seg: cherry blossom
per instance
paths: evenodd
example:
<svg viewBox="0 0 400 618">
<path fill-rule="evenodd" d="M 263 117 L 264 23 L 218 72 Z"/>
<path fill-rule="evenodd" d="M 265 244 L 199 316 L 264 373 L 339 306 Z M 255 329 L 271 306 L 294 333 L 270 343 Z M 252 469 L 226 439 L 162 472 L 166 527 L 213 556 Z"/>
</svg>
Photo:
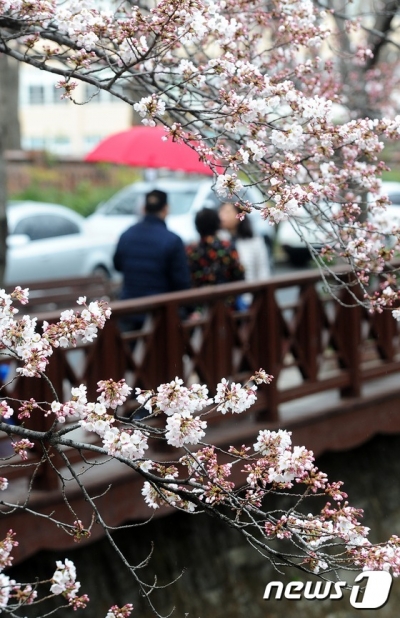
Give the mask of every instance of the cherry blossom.
<svg viewBox="0 0 400 618">
<path fill-rule="evenodd" d="M 240 414 L 252 406 L 256 400 L 255 392 L 257 388 L 255 384 L 248 386 L 242 387 L 242 385 L 234 383 L 229 384 L 227 380 L 224 377 L 217 386 L 217 393 L 214 399 L 218 405 L 217 410 L 224 414 L 230 410 L 231 412 Z"/>
<path fill-rule="evenodd" d="M 11 407 L 9 406 L 8 405 L 6 401 L 1 401 L 0 404 L 0 416 L 4 419 L 9 419 L 13 415 L 13 411 Z"/>
<path fill-rule="evenodd" d="M 153 6 L 120 2 L 103 11 L 94 0 L 31 0 L 0 0 L 0 26 L 1 52 L 58 76 L 57 93 L 73 102 L 81 81 L 112 94 L 130 104 L 146 125 L 164 125 L 164 139 L 186 142 L 215 173 L 214 191 L 219 198 L 234 198 L 243 217 L 255 207 L 272 226 L 287 219 L 302 237 L 310 224 L 315 225 L 322 250 L 308 246 L 321 270 L 328 275 L 333 260 L 351 270 L 361 290 L 356 301 L 371 311 L 391 310 L 394 319 L 400 320 L 399 289 L 391 272 L 393 256 L 400 252 L 400 230 L 392 221 L 384 221 L 387 198 L 381 195 L 380 178 L 387 165 L 381 160 L 386 141 L 400 139 L 399 102 L 388 94 L 398 80 L 395 70 L 370 70 L 368 86 L 362 94 L 372 103 L 382 104 L 387 117 L 357 117 L 348 106 L 339 122 L 334 117 L 334 102 L 345 108 L 351 96 L 359 94 L 365 84 L 358 85 L 357 73 L 373 54 L 363 40 L 363 25 L 353 18 L 343 24 L 356 40 L 347 57 L 348 85 L 339 79 L 340 59 L 333 56 L 331 14 L 310 0 L 239 1 L 228 0 L 161 0 Z M 342 567 L 389 570 L 396 576 L 400 571 L 400 542 L 396 536 L 377 546 L 368 542 L 369 529 L 361 524 L 362 512 L 349 505 L 340 481 L 332 481 L 316 467 L 312 451 L 292 444 L 290 432 L 262 430 L 253 445 L 231 446 L 225 453 L 207 443 L 207 414 L 246 413 L 256 401 L 257 387 L 273 378 L 260 368 L 244 386 L 222 378 L 212 398 L 203 384 L 186 387 L 180 377 L 146 391 L 136 390 L 136 399 L 151 417 L 140 421 L 122 413 L 132 390 L 126 382 L 105 379 L 98 383 L 98 401 L 88 401 L 85 384 L 73 387 L 68 401 L 60 395 L 47 403 L 27 399 L 18 403 L 19 420 L 41 413 L 54 419 L 51 448 L 61 449 L 74 443 L 67 434 L 73 426 L 85 435 L 77 449 L 94 444 L 98 454 L 126 464 L 143 477 L 142 498 L 150 508 L 171 507 L 192 513 L 202 509 L 211 514 L 231 513 L 230 525 L 252 536 L 251 521 L 268 557 L 269 541 L 275 538 L 295 542 L 304 569 L 325 575 Z M 80 339 L 90 344 L 111 314 L 105 302 L 87 303 L 85 296 L 78 299 L 79 311 L 65 310 L 55 324 L 45 323 L 40 333 L 34 317 L 18 318 L 14 301 L 26 304 L 29 292 L 19 287 L 10 295 L 0 290 L 0 348 L 17 363 L 17 374 L 32 378 L 45 375 L 54 348 L 73 346 Z M 78 597 L 79 586 L 72 561 L 59 562 L 51 581 L 51 593 L 63 596 L 74 609 L 86 605 L 87 596 Z M 319 512 L 301 513 L 294 507 L 286 512 L 268 512 L 267 497 L 292 488 L 300 502 L 316 495 L 330 501 Z M 4 390 L 0 410 L 2 428 L 12 439 L 15 452 L 26 460 L 34 442 L 29 429 L 4 423 L 13 412 Z M 13 607 L 30 602 L 35 594 L 0 573 L 0 608 Z M 145 458 L 151 439 L 163 440 L 175 454 L 175 463 L 167 464 Z M 11 531 L 0 544 L 0 568 L 11 565 L 11 551 L 16 542 Z M 111 607 L 106 618 L 126 618 L 133 607 Z M 91 529 L 78 520 L 68 529 L 77 540 Z M 253 204 L 246 195 L 248 185 L 259 188 L 259 199 Z M 377 293 L 370 291 L 370 280 L 377 275 L 383 280 Z M 338 544 L 342 553 L 339 558 L 324 549 Z M 231 478 L 234 465 L 243 477 L 238 485 Z M 1 478 L 0 489 L 7 491 L 7 481 Z"/>
<path fill-rule="evenodd" d="M 240 191 L 243 187 L 241 180 L 237 178 L 236 174 L 226 174 L 219 176 L 215 184 L 215 190 L 219 196 L 223 197 L 228 196 Z"/>
<path fill-rule="evenodd" d="M 13 547 L 17 546 L 18 542 L 14 539 L 15 533 L 11 530 L 9 530 L 5 538 L 0 541 L 0 571 L 4 570 L 7 567 L 11 566 L 13 558 L 12 558 L 11 554 Z"/>
<path fill-rule="evenodd" d="M 114 409 L 123 404 L 133 389 L 126 384 L 125 380 L 121 380 L 117 383 L 112 380 L 107 380 L 98 382 L 98 389 L 101 393 L 99 400 L 100 402 L 105 404 L 107 408 L 108 407 Z"/>
<path fill-rule="evenodd" d="M 13 586 L 15 582 L 7 576 L 0 572 L 0 609 L 5 608 L 8 604 L 10 598 L 10 594 Z"/>
<path fill-rule="evenodd" d="M 208 388 L 204 385 L 194 384 L 189 388 L 183 386 L 183 380 L 177 377 L 174 381 L 157 387 L 157 395 L 152 391 L 143 391 L 137 388 L 136 391 L 136 399 L 150 412 L 158 413 L 161 411 L 168 415 L 187 413 L 191 414 L 202 410 L 213 402 L 212 398 L 208 398 Z"/>
<path fill-rule="evenodd" d="M 22 460 L 26 461 L 28 458 L 28 450 L 33 448 L 34 447 L 34 443 L 29 440 L 25 438 L 22 439 L 12 443 L 12 446 L 16 454 L 20 456 Z"/>
<path fill-rule="evenodd" d="M 195 506 L 192 502 L 183 500 L 174 492 L 167 489 L 159 489 L 147 481 L 143 485 L 142 494 L 147 505 L 153 509 L 157 509 L 164 505 L 168 505 L 188 512 L 192 512 L 195 510 Z"/>
<path fill-rule="evenodd" d="M 148 447 L 146 436 L 139 430 L 133 430 L 121 431 L 116 427 L 112 427 L 104 432 L 103 439 L 103 444 L 109 455 L 117 456 L 119 455 L 127 459 L 135 460 L 143 458 Z"/>
<path fill-rule="evenodd" d="M 177 447 L 183 446 L 183 444 L 198 444 L 199 442 L 205 435 L 204 429 L 207 427 L 207 423 L 197 418 L 194 418 L 188 414 L 181 414 L 175 413 L 167 419 L 166 426 L 166 432 L 165 436 L 169 445 Z"/>
<path fill-rule="evenodd" d="M 76 581 L 76 569 L 74 564 L 70 559 L 65 559 L 64 563 L 61 561 L 56 561 L 56 570 L 51 579 L 52 584 L 49 591 L 55 595 L 63 595 L 68 600 L 70 605 L 75 609 L 84 608 L 89 600 L 87 594 L 77 598 L 77 594 L 80 588 L 80 583 Z"/>
<path fill-rule="evenodd" d="M 103 380 L 98 383 L 98 397 L 96 402 L 88 401 L 86 385 L 71 388 L 70 400 L 37 403 L 32 399 L 20 402 L 19 412 L 23 419 L 35 408 L 35 414 L 50 415 L 66 429 L 52 431 L 51 446 L 74 444 L 73 439 L 63 443 L 64 436 L 77 427 L 98 435 L 97 453 L 129 465 L 143 477 L 142 498 L 152 510 L 167 507 L 193 513 L 202 510 L 216 514 L 221 506 L 227 506 L 241 530 L 243 513 L 248 522 L 254 519 L 257 531 L 264 530 L 265 550 L 269 539 L 285 539 L 294 543 L 302 553 L 302 564 L 314 573 L 323 573 L 346 565 L 364 569 L 385 569 L 397 576 L 400 572 L 400 544 L 395 536 L 386 543 L 375 545 L 368 540 L 369 529 L 361 523 L 362 511 L 351 506 L 340 481 L 329 482 L 327 475 L 316 468 L 313 453 L 302 446 L 292 445 L 290 432 L 283 430 L 261 430 L 252 446 L 231 447 L 225 452 L 205 442 L 208 430 L 205 415 L 211 413 L 244 413 L 256 400 L 258 386 L 270 383 L 273 378 L 264 369 L 258 369 L 244 385 L 221 379 L 213 399 L 204 385 L 195 384 L 187 388 L 179 377 L 150 391 L 136 390 L 137 401 L 149 411 L 149 420 L 121 415 L 116 410 L 125 404 L 132 390 L 124 380 Z M 87 323 L 93 323 L 101 329 L 110 313 L 105 304 L 86 306 L 86 298 L 78 299 L 86 313 L 63 312 L 59 322 L 45 328 L 43 334 L 36 337 L 36 319 L 21 320 L 21 328 L 15 322 L 12 297 L 0 291 L 4 312 L 0 345 L 6 340 L 9 350 L 22 365 L 26 360 L 19 351 L 32 342 L 50 341 L 48 351 L 60 337 L 65 339 L 65 345 L 74 345 L 79 333 L 83 334 Z M 0 607 L 7 608 L 37 601 L 37 590 L 13 581 L 1 571 L 12 563 L 11 551 L 17 543 L 11 530 L 0 544 L 0 572 L 1 582 Z M 63 596 L 73 609 L 84 608 L 88 600 L 87 595 L 78 596 L 80 587 L 73 562 L 67 559 L 56 563 L 56 570 L 50 581 L 50 594 Z M 295 487 L 302 501 L 311 495 L 329 498 L 320 512 L 301 513 L 294 508 L 282 513 L 263 511 L 268 496 Z M 31 430 L 16 427 L 2 423 L 2 429 L 12 437 L 14 450 L 25 462 L 34 443 L 29 438 Z M 179 450 L 173 463 L 163 463 L 146 458 L 149 442 L 154 437 Z M 91 527 L 76 519 L 72 526 L 63 522 L 76 542 L 89 536 Z M 325 546 L 334 543 L 343 548 L 339 562 L 325 553 Z M 121 608 L 113 605 L 107 616 L 128 616 L 132 609 L 129 604 Z M 381 294 L 391 302 L 397 297 L 393 288 L 387 281 Z M 232 479 L 232 469 L 238 465 L 243 481 L 236 484 Z M 10 414 L 6 396 L 2 403 L 3 417 Z M 9 486 L 7 479 L 0 478 L 0 489 L 6 491 Z M 76 449 L 85 449 L 85 442 L 76 442 Z M 152 424 L 153 416 L 158 416 L 158 425 Z M 246 529 L 251 538 L 251 528 L 247 522 Z M 66 423 L 72 419 L 71 430 Z"/>
<path fill-rule="evenodd" d="M 105 618 L 129 618 L 133 610 L 133 605 L 131 604 L 127 604 L 122 607 L 121 608 L 115 605 L 110 608 Z"/>
<path fill-rule="evenodd" d="M 134 108 L 139 114 L 143 118 L 142 123 L 148 126 L 155 126 L 156 124 L 153 118 L 156 116 L 160 116 L 164 115 L 165 111 L 165 103 L 157 98 L 155 95 L 153 95 L 148 97 L 142 98 L 139 103 L 134 104 Z"/>
</svg>

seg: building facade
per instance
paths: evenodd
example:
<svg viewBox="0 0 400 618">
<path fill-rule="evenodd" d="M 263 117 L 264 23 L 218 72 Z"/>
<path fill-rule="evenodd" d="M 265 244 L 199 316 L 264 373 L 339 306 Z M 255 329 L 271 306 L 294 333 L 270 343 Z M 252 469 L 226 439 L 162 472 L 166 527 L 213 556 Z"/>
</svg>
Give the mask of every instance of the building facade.
<svg viewBox="0 0 400 618">
<path fill-rule="evenodd" d="M 60 99 L 63 91 L 54 86 L 60 80 L 60 76 L 21 64 L 20 69 L 20 105 L 21 147 L 25 150 L 45 150 L 56 155 L 66 155 L 76 157 L 82 157 L 102 139 L 113 133 L 127 129 L 132 123 L 133 115 L 131 106 L 105 91 L 100 91 L 88 84 L 80 83 L 74 91 L 74 97 L 78 104 L 66 99 Z"/>
</svg>

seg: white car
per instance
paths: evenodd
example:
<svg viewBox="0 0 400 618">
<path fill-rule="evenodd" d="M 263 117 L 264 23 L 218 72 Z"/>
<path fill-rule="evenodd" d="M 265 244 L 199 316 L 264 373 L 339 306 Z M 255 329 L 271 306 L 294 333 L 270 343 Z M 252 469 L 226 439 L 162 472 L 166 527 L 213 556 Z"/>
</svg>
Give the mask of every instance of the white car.
<svg viewBox="0 0 400 618">
<path fill-rule="evenodd" d="M 400 227 L 400 182 L 390 181 L 382 181 L 382 189 L 381 193 L 388 196 L 389 199 L 392 203 L 386 207 L 383 211 L 374 213 L 374 221 L 380 223 L 383 232 L 387 232 L 390 237 L 390 229 L 394 226 Z"/>
<path fill-rule="evenodd" d="M 222 201 L 214 192 L 212 188 L 213 183 L 212 179 L 198 180 L 185 180 L 165 178 L 152 181 L 137 182 L 124 188 L 107 201 L 99 206 L 94 213 L 86 219 L 86 230 L 93 235 L 107 235 L 116 244 L 121 234 L 142 216 L 145 200 L 145 195 L 153 189 L 158 189 L 167 193 L 170 212 L 166 220 L 169 229 L 179 235 L 186 244 L 197 240 L 198 236 L 194 223 L 195 214 L 204 207 L 218 208 Z M 275 230 L 268 222 L 263 220 L 258 212 L 254 212 L 249 215 L 252 222 L 254 233 L 263 236 L 271 251 Z M 258 191 L 251 186 L 243 195 L 247 199 L 253 202 L 260 202 L 262 198 Z"/>
<path fill-rule="evenodd" d="M 300 208 L 298 213 L 289 220 L 280 223 L 277 232 L 277 241 L 286 253 L 291 264 L 295 266 L 303 266 L 312 258 L 309 250 L 308 245 L 312 245 L 317 251 L 326 244 L 326 239 L 329 235 L 330 225 L 330 214 L 335 208 L 335 204 L 330 204 L 325 207 L 326 215 L 321 217 L 319 226 L 317 226 L 314 219 L 304 208 Z M 400 183 L 396 182 L 382 181 L 382 194 L 387 195 L 392 203 L 386 209 L 379 213 L 375 212 L 373 216 L 374 223 L 380 223 L 383 234 L 387 229 L 388 239 L 390 236 L 390 226 L 396 224 L 400 226 Z M 300 235 L 296 230 L 300 230 Z"/>
<path fill-rule="evenodd" d="M 114 272 L 112 260 L 114 248 L 113 243 L 105 238 L 99 239 L 89 236 L 85 229 L 84 218 L 70 209 L 60 205 L 29 201 L 11 202 L 7 205 L 7 218 L 8 230 L 5 284 L 16 284 L 57 278 L 85 276 L 100 272 L 110 277 Z"/>
</svg>

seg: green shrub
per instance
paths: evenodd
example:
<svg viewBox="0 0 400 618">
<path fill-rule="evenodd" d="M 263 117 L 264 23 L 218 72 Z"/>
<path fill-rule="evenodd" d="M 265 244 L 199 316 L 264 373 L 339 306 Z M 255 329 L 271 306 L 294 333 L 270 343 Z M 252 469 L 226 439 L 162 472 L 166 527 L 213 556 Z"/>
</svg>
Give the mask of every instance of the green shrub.
<svg viewBox="0 0 400 618">
<path fill-rule="evenodd" d="M 400 169 L 396 168 L 386 172 L 383 172 L 382 177 L 383 180 L 390 181 L 395 181 L 400 182 Z"/>
<path fill-rule="evenodd" d="M 29 180 L 23 189 L 9 193 L 9 199 L 14 200 L 29 200 L 61 204 L 74 210 L 85 217 L 93 213 L 97 206 L 111 197 L 119 190 L 125 186 L 141 179 L 142 175 L 140 171 L 122 167 L 118 168 L 104 165 L 98 167 L 98 177 L 94 180 L 90 178 L 79 180 L 73 188 L 66 190 L 64 174 L 62 167 L 40 167 L 32 166 L 29 170 Z"/>
</svg>

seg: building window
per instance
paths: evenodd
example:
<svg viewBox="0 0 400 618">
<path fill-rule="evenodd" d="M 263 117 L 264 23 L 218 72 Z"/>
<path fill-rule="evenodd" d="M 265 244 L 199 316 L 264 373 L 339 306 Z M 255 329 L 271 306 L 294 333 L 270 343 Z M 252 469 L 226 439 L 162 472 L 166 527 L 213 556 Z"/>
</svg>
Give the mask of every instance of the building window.
<svg viewBox="0 0 400 618">
<path fill-rule="evenodd" d="M 43 104 L 45 100 L 45 96 L 44 86 L 38 85 L 30 85 L 29 88 L 29 103 L 33 105 L 36 105 Z"/>
<path fill-rule="evenodd" d="M 50 152 L 59 155 L 65 155 L 70 154 L 71 150 L 71 141 L 68 137 L 64 136 L 57 136 L 55 137 L 47 138 L 45 148 Z"/>
<path fill-rule="evenodd" d="M 23 137 L 22 140 L 22 146 L 24 150 L 43 150 L 45 147 L 45 139 L 42 137 Z"/>
<path fill-rule="evenodd" d="M 31 136 L 22 138 L 22 146 L 24 150 L 44 150 L 56 154 L 65 155 L 71 153 L 71 142 L 70 138 L 65 136 L 47 137 L 35 137 Z"/>
<path fill-rule="evenodd" d="M 98 135 L 94 136 L 92 135 L 86 136 L 84 136 L 83 140 L 83 144 L 84 152 L 86 153 L 93 149 L 103 138 L 104 136 L 102 137 Z"/>
</svg>

